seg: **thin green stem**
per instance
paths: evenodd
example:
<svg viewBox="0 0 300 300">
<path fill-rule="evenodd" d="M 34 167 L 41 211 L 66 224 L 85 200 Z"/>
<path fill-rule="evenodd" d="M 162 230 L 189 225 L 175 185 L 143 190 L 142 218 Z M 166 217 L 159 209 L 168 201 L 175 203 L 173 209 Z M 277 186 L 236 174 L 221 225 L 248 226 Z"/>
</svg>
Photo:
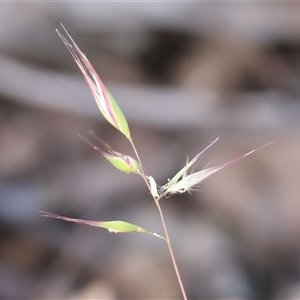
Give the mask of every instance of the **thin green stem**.
<svg viewBox="0 0 300 300">
<path fill-rule="evenodd" d="M 187 300 L 187 297 L 185 291 L 179 271 L 177 264 L 172 247 L 171 242 L 167 228 L 162 210 L 160 206 L 159 201 L 163 196 L 157 197 L 157 198 L 151 194 L 158 209 L 160 216 L 160 217 L 164 231 L 165 236 L 165 240 L 167 244 L 171 258 L 176 275 L 179 284 L 184 300 Z M 139 163 L 141 171 L 141 174 L 140 174 L 143 178 L 150 192 L 151 192 L 151 188 L 147 178 L 147 176 L 144 170 L 139 156 L 135 146 L 132 140 L 130 138 L 130 141 Z"/>
<path fill-rule="evenodd" d="M 143 178 L 149 190 L 151 191 L 150 185 L 147 179 L 147 176 L 143 168 L 143 166 L 140 158 L 136 148 L 131 138 L 129 140 L 131 144 L 137 158 L 140 166 L 141 171 L 140 174 Z"/>
<path fill-rule="evenodd" d="M 163 213 L 160 206 L 159 201 L 155 201 L 157 208 L 158 208 L 162 224 L 164 229 L 166 240 L 166 242 L 168 246 L 169 251 L 172 261 L 173 265 L 177 278 L 179 284 L 184 300 L 187 300 L 187 298 L 184 287 L 182 281 L 177 264 L 173 251 L 170 238 L 168 232 L 167 227 L 165 222 Z"/>
</svg>

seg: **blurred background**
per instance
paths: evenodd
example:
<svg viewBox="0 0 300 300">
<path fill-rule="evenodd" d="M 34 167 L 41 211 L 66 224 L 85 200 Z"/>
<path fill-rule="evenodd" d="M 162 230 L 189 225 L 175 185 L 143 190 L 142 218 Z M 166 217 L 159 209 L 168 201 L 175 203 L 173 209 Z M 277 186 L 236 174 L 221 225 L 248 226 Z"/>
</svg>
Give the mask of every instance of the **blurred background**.
<svg viewBox="0 0 300 300">
<path fill-rule="evenodd" d="M 205 155 L 198 168 L 225 162 L 274 140 L 273 144 L 222 170 L 202 183 L 199 192 L 171 197 L 162 202 L 188 299 L 300 299 L 300 159 L 299 127 L 300 123 L 300 3 L 160 2 L 62 2 L 12 2 L 0 3 L 0 295 L 3 299 L 180 299 L 181 295 L 165 242 L 154 237 L 138 234 L 112 234 L 102 229 L 40 217 L 39 210 L 87 220 L 122 220 L 134 223 L 154 232 L 162 233 L 158 212 L 140 177 L 119 172 L 78 136 L 92 130 L 118 151 L 132 155 L 132 150 L 127 140 L 103 119 L 81 73 L 55 30 L 62 23 L 91 62 L 117 101 L 128 119 L 133 137 L 146 170 L 161 186 L 185 164 L 187 156 L 191 158 L 216 138 L 221 138 Z"/>
</svg>

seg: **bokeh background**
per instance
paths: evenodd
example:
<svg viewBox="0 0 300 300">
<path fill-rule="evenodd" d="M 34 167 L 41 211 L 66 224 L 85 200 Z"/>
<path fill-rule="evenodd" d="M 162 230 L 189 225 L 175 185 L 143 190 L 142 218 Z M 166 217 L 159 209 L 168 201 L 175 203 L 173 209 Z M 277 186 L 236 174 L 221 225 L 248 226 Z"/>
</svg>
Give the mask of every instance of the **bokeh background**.
<svg viewBox="0 0 300 300">
<path fill-rule="evenodd" d="M 124 137 L 104 121 L 80 72 L 55 30 L 62 22 L 92 63 L 126 115 L 135 141 L 146 170 L 161 185 L 184 165 L 187 156 L 192 157 L 216 138 L 221 138 L 204 156 L 198 168 L 225 162 L 271 141 L 271 145 L 214 175 L 201 184 L 201 191 L 166 199 L 162 203 L 188 299 L 300 299 L 300 136 L 300 3 L 234 2 L 137 2 L 35 2 L 0 2 L 0 295 L 3 299 L 180 299 L 181 295 L 166 247 L 162 240 L 139 234 L 112 234 L 102 229 L 40 217 L 39 210 L 90 220 L 125 220 L 162 234 L 162 230 L 155 206 L 141 179 L 137 176 L 119 172 L 76 135 L 86 134 L 90 129 L 120 152 L 132 154 L 132 150 Z"/>
</svg>

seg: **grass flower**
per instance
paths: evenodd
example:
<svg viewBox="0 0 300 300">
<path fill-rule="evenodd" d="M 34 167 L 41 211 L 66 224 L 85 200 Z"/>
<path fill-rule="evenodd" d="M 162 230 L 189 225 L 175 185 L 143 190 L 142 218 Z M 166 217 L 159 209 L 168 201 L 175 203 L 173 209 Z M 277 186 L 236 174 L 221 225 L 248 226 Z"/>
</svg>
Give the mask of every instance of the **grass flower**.
<svg viewBox="0 0 300 300">
<path fill-rule="evenodd" d="M 130 140 L 130 132 L 127 121 L 119 106 L 110 93 L 106 88 L 101 80 L 90 62 L 79 48 L 66 30 L 62 24 L 61 25 L 63 32 L 61 32 L 57 28 L 57 32 L 76 62 L 80 69 L 89 86 L 92 93 L 99 109 L 102 114 L 107 121 L 121 132 Z"/>
<path fill-rule="evenodd" d="M 129 173 L 135 173 L 140 174 L 140 167 L 138 162 L 133 158 L 127 155 L 125 155 L 114 150 L 111 146 L 106 143 L 92 132 L 90 130 L 90 134 L 106 149 L 104 150 L 103 150 L 97 146 L 87 139 L 80 135 L 78 136 L 81 138 L 101 154 L 114 166 L 118 169 L 124 172 Z"/>
<path fill-rule="evenodd" d="M 139 233 L 144 233 L 153 235 L 160 238 L 164 239 L 165 238 L 161 236 L 156 233 L 153 233 L 146 230 L 134 224 L 123 221 L 118 220 L 114 221 L 93 221 L 81 219 L 77 219 L 54 214 L 48 212 L 40 211 L 40 213 L 42 217 L 46 217 L 58 219 L 79 224 L 92 226 L 105 228 L 106 229 L 110 232 L 119 233 L 130 233 L 134 232 Z"/>
<path fill-rule="evenodd" d="M 166 184 L 160 188 L 160 194 L 163 196 L 169 196 L 173 194 L 181 194 L 187 192 L 191 193 L 193 191 L 197 190 L 198 185 L 203 181 L 213 174 L 217 172 L 225 167 L 242 159 L 256 151 L 257 151 L 266 146 L 273 142 L 271 142 L 257 149 L 251 151 L 239 157 L 227 162 L 217 166 L 208 168 L 197 172 L 193 172 L 198 163 L 198 161 L 203 155 L 205 151 L 215 143 L 218 139 L 218 138 L 210 144 L 203 150 L 194 157 L 191 161 L 187 163 L 185 167 L 183 168 Z"/>
</svg>

